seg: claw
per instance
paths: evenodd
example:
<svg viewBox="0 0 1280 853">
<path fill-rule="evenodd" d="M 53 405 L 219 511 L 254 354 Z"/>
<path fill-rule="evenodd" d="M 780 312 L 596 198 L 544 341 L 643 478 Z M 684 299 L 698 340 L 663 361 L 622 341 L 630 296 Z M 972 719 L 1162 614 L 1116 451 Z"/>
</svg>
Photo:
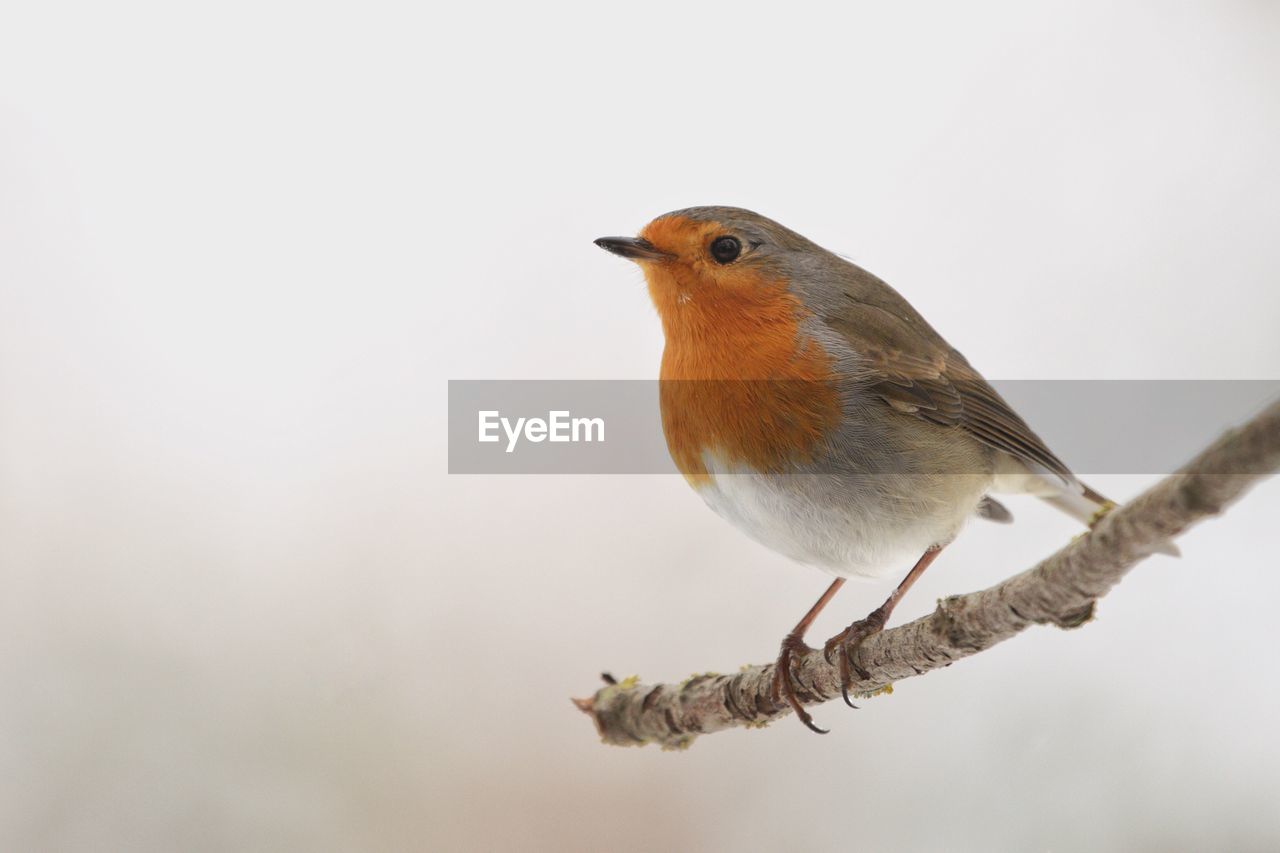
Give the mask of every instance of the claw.
<svg viewBox="0 0 1280 853">
<path fill-rule="evenodd" d="M 802 724 L 815 733 L 826 734 L 830 732 L 815 725 L 811 716 L 803 707 L 795 693 L 791 671 L 791 660 L 796 644 L 804 646 L 799 639 L 789 635 L 783 642 L 781 651 L 776 662 L 771 694 L 775 702 L 785 700 Z"/>
<path fill-rule="evenodd" d="M 792 706 L 800 720 L 810 731 L 819 734 L 828 734 L 830 731 L 816 726 L 811 715 L 801 707 L 797 701 Z"/>
<path fill-rule="evenodd" d="M 845 630 L 828 640 L 824 647 L 824 655 L 830 664 L 833 651 L 839 649 L 838 663 L 842 697 L 848 706 L 855 709 L 859 708 L 850 698 L 849 689 L 853 682 L 853 674 L 856 674 L 859 680 L 866 680 L 870 678 L 870 673 L 853 660 L 853 655 L 865 640 L 883 629 L 883 619 L 874 612 L 869 617 L 852 624 Z"/>
<path fill-rule="evenodd" d="M 849 695 L 848 689 L 851 682 L 849 667 L 849 662 L 847 656 L 841 654 L 839 667 L 839 671 L 841 686 L 841 694 L 845 703 L 851 708 L 856 710 L 860 707 L 853 703 Z"/>
</svg>

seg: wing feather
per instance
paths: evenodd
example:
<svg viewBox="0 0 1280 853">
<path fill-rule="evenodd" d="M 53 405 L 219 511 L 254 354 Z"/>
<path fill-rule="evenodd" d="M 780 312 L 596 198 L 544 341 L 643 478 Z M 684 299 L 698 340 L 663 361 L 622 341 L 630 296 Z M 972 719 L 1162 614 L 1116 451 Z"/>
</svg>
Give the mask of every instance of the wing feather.
<svg viewBox="0 0 1280 853">
<path fill-rule="evenodd" d="M 1019 459 L 1035 470 L 1044 470 L 1072 486 L 1077 482 L 1065 464 L 1057 457 L 987 381 L 921 319 L 914 323 L 876 305 L 855 301 L 851 296 L 846 310 L 838 316 L 826 318 L 828 327 L 840 334 L 867 365 L 867 390 L 904 415 L 917 417 L 944 427 L 960 428 L 987 445 Z"/>
</svg>

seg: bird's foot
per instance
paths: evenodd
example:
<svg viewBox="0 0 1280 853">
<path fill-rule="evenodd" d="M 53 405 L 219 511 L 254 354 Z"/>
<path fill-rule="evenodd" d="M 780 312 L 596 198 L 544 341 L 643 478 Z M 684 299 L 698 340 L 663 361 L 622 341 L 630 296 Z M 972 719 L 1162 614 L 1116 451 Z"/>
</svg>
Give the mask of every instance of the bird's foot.
<svg viewBox="0 0 1280 853">
<path fill-rule="evenodd" d="M 772 696 L 775 702 L 785 701 L 792 709 L 800 721 L 810 730 L 819 734 L 827 734 L 827 730 L 818 727 L 814 724 L 812 716 L 807 712 L 797 697 L 794 676 L 791 670 L 792 659 L 802 658 L 814 650 L 805 644 L 802 638 L 794 633 L 786 635 L 782 642 L 780 652 L 775 664 L 772 686 Z"/>
<path fill-rule="evenodd" d="M 842 697 L 851 708 L 857 708 L 850 698 L 849 689 L 853 682 L 853 673 L 861 680 L 867 680 L 871 675 L 853 658 L 864 641 L 884 629 L 887 619 L 884 608 L 877 608 L 865 618 L 854 623 L 844 630 L 827 641 L 824 646 L 824 656 L 829 664 L 838 662 Z M 832 656 L 838 653 L 838 657 L 834 661 Z"/>
</svg>

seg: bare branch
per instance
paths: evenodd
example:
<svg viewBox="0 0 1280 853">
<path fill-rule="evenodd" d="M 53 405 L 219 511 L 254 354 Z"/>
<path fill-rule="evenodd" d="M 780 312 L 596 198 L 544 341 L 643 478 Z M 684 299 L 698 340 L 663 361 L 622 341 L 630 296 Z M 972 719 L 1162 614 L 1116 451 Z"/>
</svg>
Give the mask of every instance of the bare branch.
<svg viewBox="0 0 1280 853">
<path fill-rule="evenodd" d="M 1074 628 L 1091 618 L 1094 603 L 1159 546 L 1206 518 L 1218 514 L 1260 480 L 1280 469 L 1280 404 L 1275 403 L 1242 427 L 1228 432 L 1181 469 L 1124 506 L 1110 512 L 1089 532 L 1028 570 L 984 591 L 943 599 L 931 615 L 871 637 L 856 654 L 870 677 L 854 684 L 857 695 L 867 696 L 887 689 L 896 681 L 925 673 L 984 650 L 1038 623 Z M 639 684 L 635 678 L 604 686 L 592 698 L 574 700 L 579 709 L 591 716 L 604 742 L 617 745 L 659 744 L 666 748 L 686 748 L 696 736 L 739 726 L 760 726 L 791 712 L 771 697 L 772 664 L 749 666 L 732 675 L 705 674 L 678 684 Z M 840 696 L 838 669 L 817 652 L 794 663 L 800 700 L 808 706 Z"/>
</svg>

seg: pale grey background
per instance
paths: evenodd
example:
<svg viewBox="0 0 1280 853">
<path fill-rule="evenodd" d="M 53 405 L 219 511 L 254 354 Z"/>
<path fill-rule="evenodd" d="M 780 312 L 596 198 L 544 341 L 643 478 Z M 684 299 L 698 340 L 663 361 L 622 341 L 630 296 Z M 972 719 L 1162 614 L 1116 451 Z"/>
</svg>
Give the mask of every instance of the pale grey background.
<svg viewBox="0 0 1280 853">
<path fill-rule="evenodd" d="M 1280 482 L 1183 540 L 1184 560 L 1153 560 L 1102 603 L 1097 622 L 1072 634 L 1043 629 L 871 702 L 860 712 L 822 707 L 823 739 L 792 723 L 710 737 L 685 754 L 602 748 L 567 698 L 593 690 L 599 670 L 666 679 L 763 660 L 827 580 L 763 551 L 714 517 L 678 478 L 447 477 L 444 435 L 446 378 L 652 378 L 662 342 L 637 271 L 589 244 L 679 206 L 713 203 L 750 205 L 893 281 L 981 370 L 1005 378 L 1280 378 L 1280 169 L 1280 9 L 1267 2 L 835 5 L 265 4 L 25 4 L 0 19 L 0 848 L 15 850 L 887 850 L 1275 849 L 1280 843 L 1280 683 L 1274 663 L 1275 532 Z M 1078 532 L 1050 509 L 1018 500 L 1014 528 L 974 524 L 900 608 L 902 619 L 1024 567 Z M 885 585 L 846 590 L 815 633 L 831 633 L 881 599 Z M 1148 482 L 1133 476 L 1094 483 L 1123 499 Z"/>
</svg>

